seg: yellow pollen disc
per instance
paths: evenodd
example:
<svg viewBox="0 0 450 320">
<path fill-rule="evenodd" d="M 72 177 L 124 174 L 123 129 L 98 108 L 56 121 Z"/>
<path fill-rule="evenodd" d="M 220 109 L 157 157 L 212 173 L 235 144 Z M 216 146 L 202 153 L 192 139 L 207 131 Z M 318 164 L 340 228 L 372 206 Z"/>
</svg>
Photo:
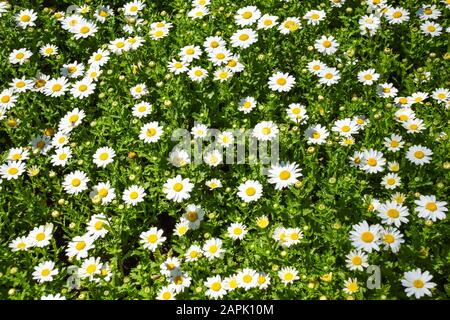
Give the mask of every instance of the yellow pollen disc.
<svg viewBox="0 0 450 320">
<path fill-rule="evenodd" d="M 242 15 L 243 18 L 245 19 L 249 19 L 253 16 L 252 12 L 246 11 L 248 12 L 244 12 Z"/>
<path fill-rule="evenodd" d="M 330 42 L 332 41 L 326 40 L 323 42 L 323 46 L 326 48 L 327 48 L 331 47 L 332 43 Z"/>
<path fill-rule="evenodd" d="M 282 180 L 287 180 L 291 177 L 291 173 L 287 170 L 284 170 L 280 172 L 279 177 Z"/>
<path fill-rule="evenodd" d="M 73 178 L 71 185 L 72 183 L 72 186 L 76 187 L 80 186 L 81 182 L 81 180 L 77 178 L 75 178 L 74 180 Z"/>
<path fill-rule="evenodd" d="M 351 130 L 350 126 L 346 125 L 345 125 L 340 129 L 344 132 L 349 132 Z"/>
<path fill-rule="evenodd" d="M 16 54 L 16 59 L 23 59 L 25 55 L 23 55 L 25 54 L 21 52 Z"/>
<path fill-rule="evenodd" d="M 86 243 L 84 241 L 80 241 L 76 244 L 75 248 L 79 251 L 82 250 L 86 247 Z"/>
<path fill-rule="evenodd" d="M 99 159 L 103 161 L 107 160 L 109 156 L 109 154 L 105 152 L 105 153 L 100 154 Z"/>
<path fill-rule="evenodd" d="M 287 281 L 290 281 L 294 279 L 294 275 L 291 273 L 289 272 L 284 275 L 284 279 Z"/>
<path fill-rule="evenodd" d="M 183 187 L 183 184 L 179 182 L 178 182 L 174 184 L 173 189 L 174 191 L 178 192 L 182 191 Z"/>
<path fill-rule="evenodd" d="M 152 234 L 147 237 L 147 241 L 150 243 L 155 243 L 158 239 L 157 235 L 153 234 Z"/>
<path fill-rule="evenodd" d="M 365 242 L 366 243 L 371 243 L 374 239 L 374 234 L 373 236 L 372 232 L 366 231 L 367 232 L 363 232 L 361 236 L 361 240 Z"/>
<path fill-rule="evenodd" d="M 417 279 L 413 281 L 413 285 L 414 287 L 419 289 L 424 287 L 424 282 L 422 280 L 418 279 Z"/>
<path fill-rule="evenodd" d="M 28 15 L 24 15 L 20 17 L 20 20 L 23 22 L 29 22 L 31 19 L 32 18 Z"/>
<path fill-rule="evenodd" d="M 378 162 L 377 161 L 375 158 L 370 158 L 367 160 L 367 164 L 370 166 L 376 166 Z"/>
<path fill-rule="evenodd" d="M 213 291 L 217 291 L 221 290 L 222 287 L 220 283 L 218 282 L 213 283 L 211 286 L 211 288 Z"/>
<path fill-rule="evenodd" d="M 146 135 L 149 137 L 153 137 L 157 132 L 155 128 L 149 128 L 148 130 L 147 128 Z"/>
<path fill-rule="evenodd" d="M 247 34 L 242 34 L 239 36 L 239 40 L 241 41 L 245 41 L 249 39 L 249 35 Z"/>
<path fill-rule="evenodd" d="M 394 236 L 390 234 L 385 234 L 384 237 L 384 241 L 389 244 L 392 244 L 395 240 Z"/>
<path fill-rule="evenodd" d="M 13 175 L 17 174 L 19 170 L 17 168 L 13 167 L 8 169 L 8 174 Z"/>
<path fill-rule="evenodd" d="M 49 275 L 50 275 L 50 270 L 48 269 L 44 269 L 41 271 L 41 275 L 45 277 Z"/>
<path fill-rule="evenodd" d="M 103 223 L 104 225 L 103 221 L 98 221 L 94 224 L 94 228 L 98 231 L 103 229 Z"/>
<path fill-rule="evenodd" d="M 353 265 L 358 266 L 362 264 L 362 260 L 361 257 L 357 256 L 353 257 L 351 262 L 352 262 Z"/>
<path fill-rule="evenodd" d="M 104 188 L 102 188 L 98 191 L 98 195 L 103 198 L 104 196 L 105 198 L 108 194 L 108 189 Z"/>
<path fill-rule="evenodd" d="M 92 274 L 96 272 L 97 268 L 98 267 L 94 264 L 89 265 L 86 269 L 86 271 L 88 274 Z"/>
<path fill-rule="evenodd" d="M 256 189 L 252 187 L 248 187 L 250 188 L 247 188 L 245 192 L 247 195 L 247 196 L 251 196 L 255 195 L 256 191 Z"/>
<path fill-rule="evenodd" d="M 139 192 L 133 191 L 132 191 L 129 196 L 132 200 L 133 200 L 137 199 L 139 194 L 137 193 Z"/>
<path fill-rule="evenodd" d="M 287 82 L 288 81 L 284 78 L 281 78 L 277 79 L 276 83 L 281 86 L 284 86 Z"/>
<path fill-rule="evenodd" d="M 418 150 L 418 152 L 417 150 L 414 154 L 414 158 L 415 157 L 419 159 L 421 159 L 425 157 L 425 155 L 423 151 Z"/>
<path fill-rule="evenodd" d="M 430 202 L 426 204 L 425 208 L 430 211 L 434 211 L 433 212 L 437 210 L 438 209 L 436 204 L 434 202 Z"/>
<path fill-rule="evenodd" d="M 84 26 L 80 28 L 80 32 L 83 34 L 87 34 L 90 30 L 91 29 L 87 26 Z"/>
<path fill-rule="evenodd" d="M 266 127 L 262 129 L 262 133 L 265 135 L 269 135 L 271 132 L 271 128 L 267 127 Z"/>
<path fill-rule="evenodd" d="M 388 178 L 386 182 L 387 182 L 388 185 L 394 185 L 396 181 L 394 178 Z"/>
<path fill-rule="evenodd" d="M 87 90 L 88 88 L 88 86 L 84 84 L 83 84 L 79 86 L 79 91 L 83 92 Z"/>
<path fill-rule="evenodd" d="M 42 233 L 38 233 L 35 238 L 37 241 L 43 241 L 45 238 L 45 233 L 41 232 Z"/>
<path fill-rule="evenodd" d="M 387 216 L 394 219 L 399 217 L 400 215 L 399 211 L 395 209 L 389 209 L 386 214 L 387 214 Z"/>
<path fill-rule="evenodd" d="M 58 92 L 62 89 L 62 85 L 60 84 L 54 84 L 52 87 L 52 91 L 54 92 Z"/>
<path fill-rule="evenodd" d="M 193 222 L 197 221 L 198 217 L 198 216 L 197 212 L 193 211 L 191 211 L 187 213 L 187 219 L 191 222 Z"/>
<path fill-rule="evenodd" d="M 245 275 L 243 278 L 243 282 L 248 283 L 250 283 L 252 280 L 252 276 L 248 275 Z"/>
</svg>

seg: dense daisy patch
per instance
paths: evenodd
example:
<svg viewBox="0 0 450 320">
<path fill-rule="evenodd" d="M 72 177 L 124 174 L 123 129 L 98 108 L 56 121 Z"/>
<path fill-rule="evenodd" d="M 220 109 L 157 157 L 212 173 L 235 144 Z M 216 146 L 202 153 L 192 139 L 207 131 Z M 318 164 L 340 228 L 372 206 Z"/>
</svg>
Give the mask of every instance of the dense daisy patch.
<svg viewBox="0 0 450 320">
<path fill-rule="evenodd" d="M 0 77 L 0 297 L 7 299 L 354 299 L 450 299 L 450 228 L 447 217 L 450 170 L 448 129 L 450 100 L 449 1 L 337 0 L 308 1 L 280 0 L 107 1 L 37 1 L 0 1 L 0 59 L 3 72 Z"/>
</svg>

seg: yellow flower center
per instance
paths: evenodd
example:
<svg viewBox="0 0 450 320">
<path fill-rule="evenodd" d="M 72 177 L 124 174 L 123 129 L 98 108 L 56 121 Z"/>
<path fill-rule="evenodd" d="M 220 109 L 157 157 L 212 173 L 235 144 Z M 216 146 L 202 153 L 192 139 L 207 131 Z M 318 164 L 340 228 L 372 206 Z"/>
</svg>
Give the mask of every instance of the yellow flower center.
<svg viewBox="0 0 450 320">
<path fill-rule="evenodd" d="M 273 21 L 269 19 L 265 19 L 267 20 L 264 20 L 264 24 L 265 26 L 269 26 L 273 24 Z"/>
<path fill-rule="evenodd" d="M 399 217 L 400 214 L 398 210 L 394 209 L 389 209 L 386 214 L 387 214 L 387 216 L 394 219 Z"/>
<path fill-rule="evenodd" d="M 76 187 L 80 186 L 81 182 L 81 180 L 77 178 L 76 178 L 72 180 L 72 186 Z"/>
<path fill-rule="evenodd" d="M 287 180 L 291 177 L 291 173 L 287 170 L 284 170 L 280 172 L 279 177 L 282 180 Z"/>
<path fill-rule="evenodd" d="M 85 241 L 79 241 L 76 245 L 75 247 L 77 251 L 83 250 L 86 246 L 86 245 Z"/>
<path fill-rule="evenodd" d="M 199 77 L 203 75 L 203 72 L 200 70 L 198 69 L 194 72 L 195 76 Z"/>
<path fill-rule="evenodd" d="M 239 36 L 239 40 L 241 41 L 245 41 L 249 39 L 249 35 L 247 34 L 242 34 Z"/>
<path fill-rule="evenodd" d="M 344 132 L 349 132 L 351 130 L 350 126 L 346 125 L 345 125 L 340 129 Z"/>
<path fill-rule="evenodd" d="M 388 178 L 386 182 L 388 185 L 394 185 L 396 182 L 397 181 L 393 178 Z"/>
<path fill-rule="evenodd" d="M 10 100 L 10 96 L 6 95 L 5 95 L 1 97 L 1 102 L 4 103 L 8 103 Z"/>
<path fill-rule="evenodd" d="M 271 128 L 269 127 L 266 127 L 262 128 L 262 133 L 265 135 L 269 135 L 271 132 Z"/>
<path fill-rule="evenodd" d="M 189 254 L 190 257 L 193 258 L 199 257 L 197 256 L 199 255 L 198 251 L 192 250 Z"/>
<path fill-rule="evenodd" d="M 29 22 L 31 19 L 32 18 L 28 15 L 22 15 L 20 18 L 21 21 L 24 22 Z"/>
<path fill-rule="evenodd" d="M 287 281 L 290 281 L 294 279 L 294 275 L 290 272 L 288 272 L 284 275 L 284 279 Z"/>
<path fill-rule="evenodd" d="M 105 198 L 108 194 L 108 189 L 104 188 L 100 188 L 102 189 L 98 190 L 98 195 L 103 198 L 104 196 Z"/>
<path fill-rule="evenodd" d="M 285 22 L 284 26 L 291 31 L 296 31 L 299 27 L 297 23 L 293 21 L 289 21 Z"/>
<path fill-rule="evenodd" d="M 97 268 L 98 267 L 94 264 L 89 265 L 86 269 L 86 271 L 88 274 L 92 274 L 96 272 Z"/>
<path fill-rule="evenodd" d="M 247 188 L 245 192 L 246 192 L 247 196 L 251 196 L 255 195 L 256 191 L 257 190 L 253 187 L 248 187 L 250 188 Z"/>
<path fill-rule="evenodd" d="M 330 42 L 332 41 L 326 40 L 324 42 L 323 40 L 323 45 L 326 49 L 327 48 L 331 47 L 332 43 Z"/>
<path fill-rule="evenodd" d="M 217 292 L 217 291 L 221 290 L 222 287 L 220 282 L 214 282 L 211 286 L 211 288 L 212 290 Z"/>
<path fill-rule="evenodd" d="M 169 300 L 172 296 L 173 295 L 169 292 L 164 292 L 162 295 L 163 300 Z"/>
<path fill-rule="evenodd" d="M 107 160 L 109 156 L 109 154 L 105 152 L 101 154 L 100 153 L 99 159 L 103 161 Z"/>
<path fill-rule="evenodd" d="M 191 211 L 187 213 L 187 218 L 190 222 L 194 222 L 197 221 L 198 217 L 198 213 L 194 211 Z"/>
<path fill-rule="evenodd" d="M 397 11 L 393 13 L 393 17 L 397 19 L 403 16 L 402 12 L 398 11 Z"/>
<path fill-rule="evenodd" d="M 23 59 L 25 55 L 24 53 L 20 52 L 16 54 L 16 59 Z"/>
<path fill-rule="evenodd" d="M 79 86 L 79 91 L 83 92 L 87 90 L 88 88 L 88 86 L 84 84 L 83 84 Z"/>
<path fill-rule="evenodd" d="M 147 241 L 150 243 L 155 243 L 158 239 L 157 235 L 153 234 L 152 234 L 147 237 Z"/>
<path fill-rule="evenodd" d="M 133 191 L 132 191 L 129 196 L 131 200 L 132 199 L 133 200 L 137 199 L 139 194 L 137 193 L 139 192 Z"/>
<path fill-rule="evenodd" d="M 63 153 L 61 155 L 60 153 L 59 159 L 62 161 L 66 159 L 67 158 L 67 154 Z"/>
<path fill-rule="evenodd" d="M 391 234 L 385 234 L 384 237 L 384 241 L 388 244 L 392 244 L 395 240 L 394 236 Z"/>
<path fill-rule="evenodd" d="M 375 158 L 370 158 L 367 160 L 367 164 L 370 166 L 376 166 L 378 162 L 377 161 Z"/>
<path fill-rule="evenodd" d="M 37 241 L 43 241 L 45 238 L 45 233 L 43 232 L 41 232 L 37 234 L 35 238 Z"/>
<path fill-rule="evenodd" d="M 217 252 L 218 250 L 218 246 L 216 245 L 211 245 L 208 250 L 209 252 L 213 254 Z"/>
<path fill-rule="evenodd" d="M 57 83 L 58 84 L 54 84 L 52 87 L 52 91 L 54 92 L 58 92 L 62 89 L 62 85 Z"/>
<path fill-rule="evenodd" d="M 174 184 L 173 189 L 175 192 L 179 192 L 183 190 L 183 184 L 179 182 L 178 182 Z"/>
<path fill-rule="evenodd" d="M 312 136 L 314 139 L 318 139 L 322 136 L 321 135 L 318 131 L 314 131 L 312 135 Z"/>
<path fill-rule="evenodd" d="M 80 32 L 83 34 L 87 34 L 90 30 L 91 29 L 87 26 L 84 26 L 80 28 Z"/>
<path fill-rule="evenodd" d="M 245 275 L 243 278 L 243 282 L 248 283 L 250 283 L 252 280 L 253 279 L 252 276 L 248 275 Z"/>
<path fill-rule="evenodd" d="M 99 221 L 101 220 L 97 221 L 94 225 L 94 228 L 98 231 L 103 229 L 103 223 L 104 225 L 103 221 Z"/>
<path fill-rule="evenodd" d="M 314 13 L 311 15 L 311 19 L 316 20 L 320 18 L 320 15 L 316 13 Z"/>
<path fill-rule="evenodd" d="M 359 288 L 358 284 L 355 282 L 351 282 L 347 285 L 347 289 L 351 292 L 356 292 Z"/>
<path fill-rule="evenodd" d="M 425 153 L 422 151 L 419 150 L 414 153 L 414 157 L 419 158 L 417 159 L 421 159 L 425 157 Z"/>
<path fill-rule="evenodd" d="M 234 67 L 238 64 L 237 63 L 236 61 L 232 59 L 233 60 L 231 60 L 226 64 L 230 67 Z"/>
<path fill-rule="evenodd" d="M 354 257 L 353 257 L 351 262 L 352 262 L 353 265 L 358 266 L 362 264 L 362 258 L 360 256 L 356 256 Z"/>
<path fill-rule="evenodd" d="M 249 19 L 253 16 L 252 12 L 248 11 L 246 13 L 245 11 L 242 15 L 243 18 L 245 19 Z"/>
<path fill-rule="evenodd" d="M 41 275 L 44 277 L 48 277 L 46 276 L 50 275 L 50 271 L 47 267 L 46 269 L 44 269 L 41 271 Z"/>
<path fill-rule="evenodd" d="M 425 208 L 430 211 L 434 211 L 433 212 L 437 210 L 438 209 L 436 204 L 434 202 L 430 202 L 426 204 Z"/>
<path fill-rule="evenodd" d="M 242 229 L 238 227 L 234 229 L 233 232 L 234 235 L 241 235 L 242 233 Z"/>
<path fill-rule="evenodd" d="M 368 81 L 373 79 L 373 76 L 370 74 L 365 74 L 364 77 L 365 80 L 369 80 Z"/>
<path fill-rule="evenodd" d="M 361 236 L 361 240 L 365 242 L 366 243 L 370 243 L 374 240 L 374 236 L 372 232 L 366 231 L 367 232 L 363 232 Z"/>
<path fill-rule="evenodd" d="M 155 128 L 149 128 L 148 130 L 147 128 L 146 135 L 149 137 L 153 137 L 157 132 Z"/>
<path fill-rule="evenodd" d="M 266 281 L 266 277 L 262 275 L 260 275 L 259 274 L 258 279 L 257 281 L 259 285 L 261 285 L 265 283 Z"/>
<path fill-rule="evenodd" d="M 418 279 L 417 279 L 413 281 L 413 286 L 418 289 L 423 288 L 424 286 L 424 282 L 422 280 Z"/>
<path fill-rule="evenodd" d="M 276 83 L 281 86 L 284 86 L 287 82 L 288 81 L 284 78 L 281 78 L 277 79 Z"/>
</svg>

